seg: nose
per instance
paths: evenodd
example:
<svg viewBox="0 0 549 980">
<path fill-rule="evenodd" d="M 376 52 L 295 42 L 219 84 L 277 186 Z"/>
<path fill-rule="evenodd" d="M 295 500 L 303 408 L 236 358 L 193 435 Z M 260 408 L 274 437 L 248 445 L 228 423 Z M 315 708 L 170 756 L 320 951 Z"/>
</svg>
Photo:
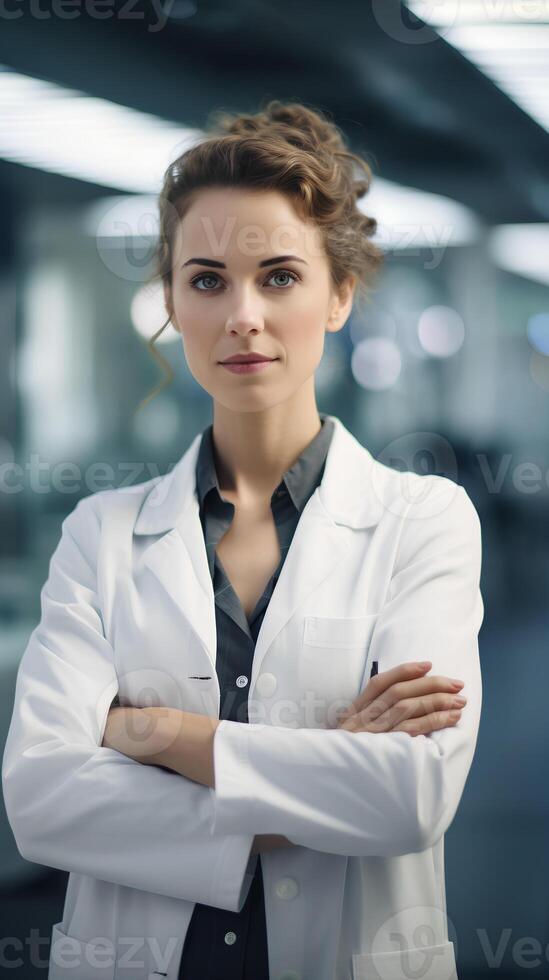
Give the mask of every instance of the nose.
<svg viewBox="0 0 549 980">
<path fill-rule="evenodd" d="M 226 328 L 226 332 L 230 335 L 240 335 L 244 336 L 250 333 L 254 334 L 262 332 L 264 328 L 263 322 L 261 318 L 256 316 L 240 315 L 237 317 L 233 316 L 227 321 Z"/>
<path fill-rule="evenodd" d="M 251 332 L 254 333 L 261 332 L 264 328 L 264 318 L 258 299 L 247 293 L 242 295 L 233 308 L 226 321 L 226 332 L 229 334 L 245 335 Z"/>
</svg>

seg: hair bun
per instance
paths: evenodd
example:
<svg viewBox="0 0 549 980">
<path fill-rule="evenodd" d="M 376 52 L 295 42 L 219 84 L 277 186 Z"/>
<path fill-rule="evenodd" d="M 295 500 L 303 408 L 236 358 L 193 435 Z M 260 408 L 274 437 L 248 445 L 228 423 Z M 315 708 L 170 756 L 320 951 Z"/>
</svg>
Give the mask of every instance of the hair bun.
<svg viewBox="0 0 549 980">
<path fill-rule="evenodd" d="M 319 110 L 312 110 L 301 103 L 294 104 L 272 99 L 263 110 L 253 115 L 249 114 L 234 115 L 221 111 L 213 114 L 213 132 L 243 136 L 255 136 L 265 139 L 283 139 L 288 143 L 296 147 L 310 152 L 327 151 L 332 153 L 345 150 L 346 146 L 340 130 L 333 122 L 322 116 Z"/>
</svg>

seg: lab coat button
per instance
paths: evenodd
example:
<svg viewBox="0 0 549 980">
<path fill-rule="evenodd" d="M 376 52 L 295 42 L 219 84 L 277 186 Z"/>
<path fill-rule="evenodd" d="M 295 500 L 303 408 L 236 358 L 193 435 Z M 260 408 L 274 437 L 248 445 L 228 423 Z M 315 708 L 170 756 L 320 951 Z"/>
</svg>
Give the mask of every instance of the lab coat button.
<svg viewBox="0 0 549 980">
<path fill-rule="evenodd" d="M 236 683 L 239 688 L 245 687 L 248 683 L 248 679 L 245 675 L 241 675 L 237 678 Z"/>
<path fill-rule="evenodd" d="M 225 934 L 224 940 L 226 944 L 231 945 L 235 943 L 237 938 L 236 934 L 232 931 L 230 931 Z"/>
<path fill-rule="evenodd" d="M 277 686 L 277 679 L 272 673 L 264 672 L 257 679 L 257 689 L 260 695 L 266 697 L 270 697 L 275 693 Z"/>
<path fill-rule="evenodd" d="M 275 890 L 277 897 L 286 900 L 294 899 L 299 892 L 298 883 L 292 878 L 282 878 L 277 882 Z"/>
</svg>

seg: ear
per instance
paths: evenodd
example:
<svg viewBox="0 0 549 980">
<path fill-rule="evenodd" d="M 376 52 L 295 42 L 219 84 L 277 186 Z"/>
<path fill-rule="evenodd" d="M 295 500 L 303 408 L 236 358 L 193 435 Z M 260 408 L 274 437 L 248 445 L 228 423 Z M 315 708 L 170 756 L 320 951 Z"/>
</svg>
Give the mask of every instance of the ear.
<svg viewBox="0 0 549 980">
<path fill-rule="evenodd" d="M 355 291 L 358 281 L 356 275 L 351 275 L 344 281 L 335 295 L 335 299 L 332 302 L 331 310 L 326 329 L 330 332 L 336 332 L 344 326 L 351 312 L 353 304 Z"/>
</svg>

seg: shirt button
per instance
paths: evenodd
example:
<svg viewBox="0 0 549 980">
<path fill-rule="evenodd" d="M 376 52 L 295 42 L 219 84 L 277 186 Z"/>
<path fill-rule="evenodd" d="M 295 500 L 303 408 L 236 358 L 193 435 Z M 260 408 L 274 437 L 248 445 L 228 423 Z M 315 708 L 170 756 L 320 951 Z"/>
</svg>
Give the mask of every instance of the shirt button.
<svg viewBox="0 0 549 980">
<path fill-rule="evenodd" d="M 235 943 L 237 938 L 236 934 L 234 932 L 230 931 L 225 934 L 224 940 L 227 945 L 231 945 Z"/>
<path fill-rule="evenodd" d="M 248 683 L 248 679 L 245 675 L 241 675 L 236 679 L 236 683 L 239 688 L 245 687 Z"/>
<path fill-rule="evenodd" d="M 277 897 L 286 900 L 290 900 L 296 897 L 299 892 L 299 885 L 295 879 L 289 877 L 287 878 L 283 878 L 278 881 L 276 885 L 275 890 Z"/>
</svg>

